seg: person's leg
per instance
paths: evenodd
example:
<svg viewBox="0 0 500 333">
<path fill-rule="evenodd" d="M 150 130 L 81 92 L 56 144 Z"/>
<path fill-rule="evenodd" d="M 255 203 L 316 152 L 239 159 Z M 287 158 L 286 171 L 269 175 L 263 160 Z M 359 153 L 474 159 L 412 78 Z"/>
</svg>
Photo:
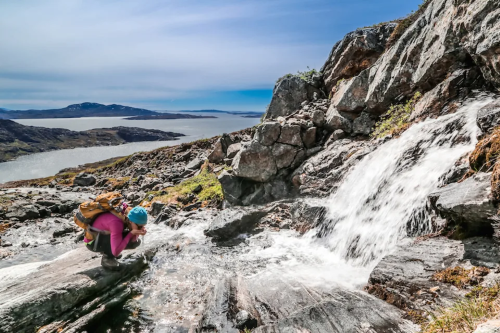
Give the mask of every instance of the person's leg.
<svg viewBox="0 0 500 333">
<path fill-rule="evenodd" d="M 98 242 L 98 246 L 99 252 L 103 253 L 103 256 L 101 260 L 101 265 L 105 268 L 111 270 L 118 270 L 119 268 L 119 264 L 112 252 L 111 248 L 110 235 L 105 235 L 101 234 L 99 237 Z"/>
</svg>

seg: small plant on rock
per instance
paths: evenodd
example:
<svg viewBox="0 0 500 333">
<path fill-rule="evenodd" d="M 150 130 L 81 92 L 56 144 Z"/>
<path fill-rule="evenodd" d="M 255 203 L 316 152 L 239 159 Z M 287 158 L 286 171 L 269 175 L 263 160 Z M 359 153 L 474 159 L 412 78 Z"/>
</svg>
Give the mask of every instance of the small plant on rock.
<svg viewBox="0 0 500 333">
<path fill-rule="evenodd" d="M 380 121 L 376 124 L 374 132 L 372 133 L 372 137 L 381 138 L 387 135 L 396 135 L 401 133 L 409 127 L 409 123 L 408 123 L 411 113 L 414 111 L 416 103 L 420 100 L 421 96 L 422 96 L 420 92 L 416 92 L 414 96 L 408 101 L 404 104 L 392 105 L 386 113 L 382 116 Z"/>
</svg>

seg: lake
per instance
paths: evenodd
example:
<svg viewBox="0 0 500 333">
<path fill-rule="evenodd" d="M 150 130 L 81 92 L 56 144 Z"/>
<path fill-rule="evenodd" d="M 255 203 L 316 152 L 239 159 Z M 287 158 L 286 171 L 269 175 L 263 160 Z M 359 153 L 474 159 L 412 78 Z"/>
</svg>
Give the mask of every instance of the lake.
<svg viewBox="0 0 500 333">
<path fill-rule="evenodd" d="M 64 128 L 77 131 L 87 130 L 97 128 L 107 128 L 119 126 L 138 127 L 181 133 L 187 135 L 178 140 L 172 141 L 139 142 L 113 146 L 69 149 L 40 153 L 19 157 L 18 159 L 0 164 L 0 184 L 9 181 L 45 177 L 53 175 L 62 169 L 99 161 L 113 157 L 124 156 L 141 151 L 149 151 L 160 147 L 176 145 L 235 131 L 254 126 L 260 122 L 260 118 L 245 118 L 235 115 L 215 113 L 203 113 L 203 115 L 211 115 L 219 118 L 195 119 L 149 120 L 126 120 L 122 117 L 63 118 L 59 119 L 19 119 L 14 121 L 24 125 L 54 128 Z"/>
</svg>

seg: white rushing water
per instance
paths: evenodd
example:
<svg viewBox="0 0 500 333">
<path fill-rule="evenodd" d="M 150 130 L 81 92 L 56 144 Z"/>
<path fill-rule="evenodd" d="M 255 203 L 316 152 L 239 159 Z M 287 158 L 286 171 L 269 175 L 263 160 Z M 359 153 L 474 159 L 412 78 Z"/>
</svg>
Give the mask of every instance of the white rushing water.
<svg viewBox="0 0 500 333">
<path fill-rule="evenodd" d="M 406 225 L 411 224 L 411 229 L 422 232 L 429 231 L 431 223 L 424 209 L 428 195 L 438 188 L 441 177 L 465 154 L 473 150 L 477 141 L 478 128 L 476 124 L 477 110 L 488 103 L 488 98 L 465 104 L 457 113 L 415 124 L 398 138 L 388 141 L 366 156 L 350 171 L 335 193 L 321 203 L 327 207 L 326 220 L 320 228 L 311 231 L 299 238 L 291 236 L 292 233 L 281 232 L 272 234 L 273 245 L 264 249 L 256 248 L 246 256 L 265 258 L 287 258 L 269 266 L 264 274 L 285 276 L 313 287 L 338 285 L 356 287 L 366 284 L 369 274 L 380 260 L 395 249 L 397 245 L 408 241 Z"/>
</svg>

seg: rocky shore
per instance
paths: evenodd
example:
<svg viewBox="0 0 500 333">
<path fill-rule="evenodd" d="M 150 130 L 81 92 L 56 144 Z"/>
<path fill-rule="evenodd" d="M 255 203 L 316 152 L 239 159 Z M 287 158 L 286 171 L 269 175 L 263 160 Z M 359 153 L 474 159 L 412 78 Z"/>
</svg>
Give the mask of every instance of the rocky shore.
<svg viewBox="0 0 500 333">
<path fill-rule="evenodd" d="M 499 271 L 498 237 L 499 167 L 498 126 L 500 122 L 500 57 L 500 3 L 492 1 L 430 0 L 405 20 L 356 30 L 335 45 L 321 71 L 285 76 L 278 81 L 262 125 L 213 138 L 135 154 L 91 169 L 68 172 L 42 179 L 5 184 L 0 197 L 1 266 L 0 275 L 0 332 L 71 332 L 104 330 L 113 310 L 130 315 L 120 323 L 112 322 L 115 329 L 191 332 L 442 332 L 494 332 L 498 329 Z M 104 271 L 91 253 L 82 248 L 79 231 L 71 224 L 72 210 L 81 202 L 104 191 L 121 191 L 130 203 L 148 208 L 151 219 L 146 245 L 134 251 L 123 263 L 130 268 L 121 276 Z M 429 181 L 429 170 L 441 172 Z M 352 207 L 368 211 L 362 217 Z M 403 210 L 393 216 L 391 210 Z"/>
<path fill-rule="evenodd" d="M 133 127 L 117 127 L 101 129 L 94 129 L 80 132 L 57 128 L 47 128 L 21 125 L 11 120 L 0 119 L 0 162 L 4 162 L 15 158 L 24 155 L 40 152 L 83 147 L 117 145 L 131 142 L 154 141 L 164 141 L 175 140 L 183 134 L 150 129 L 137 128 Z"/>
</svg>

